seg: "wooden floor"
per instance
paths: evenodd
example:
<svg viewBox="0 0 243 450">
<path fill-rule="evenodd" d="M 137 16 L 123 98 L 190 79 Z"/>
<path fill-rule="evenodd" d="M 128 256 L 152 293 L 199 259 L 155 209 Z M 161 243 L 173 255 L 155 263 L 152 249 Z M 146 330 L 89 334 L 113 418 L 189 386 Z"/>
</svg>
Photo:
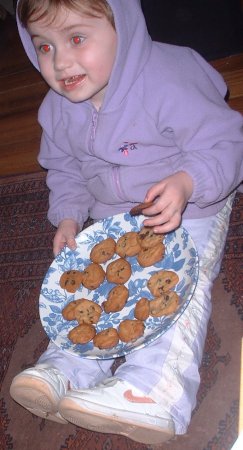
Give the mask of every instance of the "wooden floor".
<svg viewBox="0 0 243 450">
<path fill-rule="evenodd" d="M 0 23 L 0 51 L 1 55 L 0 68 L 0 176 L 22 173 L 41 171 L 41 169 L 36 160 L 40 140 L 41 130 L 37 122 L 37 112 L 42 99 L 47 91 L 47 87 L 38 72 L 34 69 L 26 56 L 19 38 L 13 16 L 7 16 L 7 19 Z"/>
<path fill-rule="evenodd" d="M 0 22 L 0 50 L 1 54 L 0 69 L 0 176 L 4 176 L 15 174 L 34 172 L 42 170 L 36 160 L 39 146 L 41 131 L 37 121 L 37 114 L 38 108 L 44 96 L 47 91 L 47 87 L 37 71 L 32 66 L 25 54 L 18 36 L 14 18 L 8 15 L 5 20 Z M 223 76 L 228 85 L 230 92 L 230 96 L 229 103 L 231 107 L 239 111 L 243 114 L 243 54 L 239 54 L 212 62 L 212 64 Z"/>
</svg>

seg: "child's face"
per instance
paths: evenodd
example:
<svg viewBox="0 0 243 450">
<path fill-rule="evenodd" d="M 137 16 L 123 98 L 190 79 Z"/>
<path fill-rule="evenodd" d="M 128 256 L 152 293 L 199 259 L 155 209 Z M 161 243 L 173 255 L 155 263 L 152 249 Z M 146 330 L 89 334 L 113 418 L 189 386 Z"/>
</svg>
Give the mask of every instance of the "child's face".
<svg viewBox="0 0 243 450">
<path fill-rule="evenodd" d="M 79 102 L 90 99 L 96 108 L 99 109 L 103 100 L 112 69 L 116 54 L 117 42 L 117 36 L 114 29 L 106 17 L 99 18 L 86 16 L 80 14 L 76 12 L 60 8 L 55 20 L 51 25 L 43 20 L 35 22 L 29 24 L 28 29 L 37 53 L 40 70 L 43 77 L 50 87 L 73 102 Z"/>
</svg>

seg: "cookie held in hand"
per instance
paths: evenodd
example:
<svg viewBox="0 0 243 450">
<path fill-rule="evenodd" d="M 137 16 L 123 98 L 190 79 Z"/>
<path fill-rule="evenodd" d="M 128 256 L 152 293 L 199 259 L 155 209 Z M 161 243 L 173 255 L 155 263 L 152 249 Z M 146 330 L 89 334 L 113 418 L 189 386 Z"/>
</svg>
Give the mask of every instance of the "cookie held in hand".
<svg viewBox="0 0 243 450">
<path fill-rule="evenodd" d="M 142 211 L 149 207 L 153 206 L 154 202 L 152 201 L 150 202 L 145 202 L 138 204 L 131 209 L 130 211 L 130 215 L 133 216 L 139 215 L 142 214 Z"/>
</svg>

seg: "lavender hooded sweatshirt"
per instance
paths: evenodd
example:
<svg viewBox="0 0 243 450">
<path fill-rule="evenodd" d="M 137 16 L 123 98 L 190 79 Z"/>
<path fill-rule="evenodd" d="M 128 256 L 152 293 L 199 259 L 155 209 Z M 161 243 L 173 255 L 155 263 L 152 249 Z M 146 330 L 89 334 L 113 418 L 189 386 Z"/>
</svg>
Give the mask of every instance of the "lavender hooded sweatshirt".
<svg viewBox="0 0 243 450">
<path fill-rule="evenodd" d="M 38 162 L 48 170 L 47 183 L 50 190 L 50 203 L 48 218 L 56 227 L 62 219 L 71 218 L 77 221 L 81 227 L 88 216 L 98 219 L 129 210 L 136 203 L 144 200 L 148 188 L 165 177 L 182 170 L 188 173 L 193 179 L 194 191 L 183 214 L 183 218 L 197 218 L 216 214 L 224 205 L 227 197 L 242 181 L 243 134 L 241 114 L 230 109 L 224 100 L 227 89 L 222 77 L 199 55 L 192 49 L 154 42 L 149 37 L 139 0 L 107 0 L 113 10 L 118 38 L 117 54 L 102 106 L 98 113 L 90 101 L 73 103 L 52 90 L 48 92 L 39 110 L 39 122 L 43 129 Z M 28 33 L 18 21 L 19 32 L 26 52 L 34 66 L 39 69 L 36 54 Z"/>
</svg>

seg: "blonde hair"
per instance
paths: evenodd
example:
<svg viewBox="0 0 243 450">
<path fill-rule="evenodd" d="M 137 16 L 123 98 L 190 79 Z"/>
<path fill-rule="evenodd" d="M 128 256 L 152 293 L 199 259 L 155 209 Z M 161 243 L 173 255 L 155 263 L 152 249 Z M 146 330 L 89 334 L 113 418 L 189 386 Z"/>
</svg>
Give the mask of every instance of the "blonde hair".
<svg viewBox="0 0 243 450">
<path fill-rule="evenodd" d="M 109 21 L 115 29 L 114 17 L 111 9 L 109 5 L 106 0 L 42 0 L 44 1 L 36 0 L 20 0 L 18 4 L 17 12 L 19 19 L 24 27 L 27 27 L 28 23 L 48 18 L 51 24 L 54 20 L 59 9 L 61 7 L 86 15 L 93 17 L 100 17 L 105 16 Z"/>
</svg>

